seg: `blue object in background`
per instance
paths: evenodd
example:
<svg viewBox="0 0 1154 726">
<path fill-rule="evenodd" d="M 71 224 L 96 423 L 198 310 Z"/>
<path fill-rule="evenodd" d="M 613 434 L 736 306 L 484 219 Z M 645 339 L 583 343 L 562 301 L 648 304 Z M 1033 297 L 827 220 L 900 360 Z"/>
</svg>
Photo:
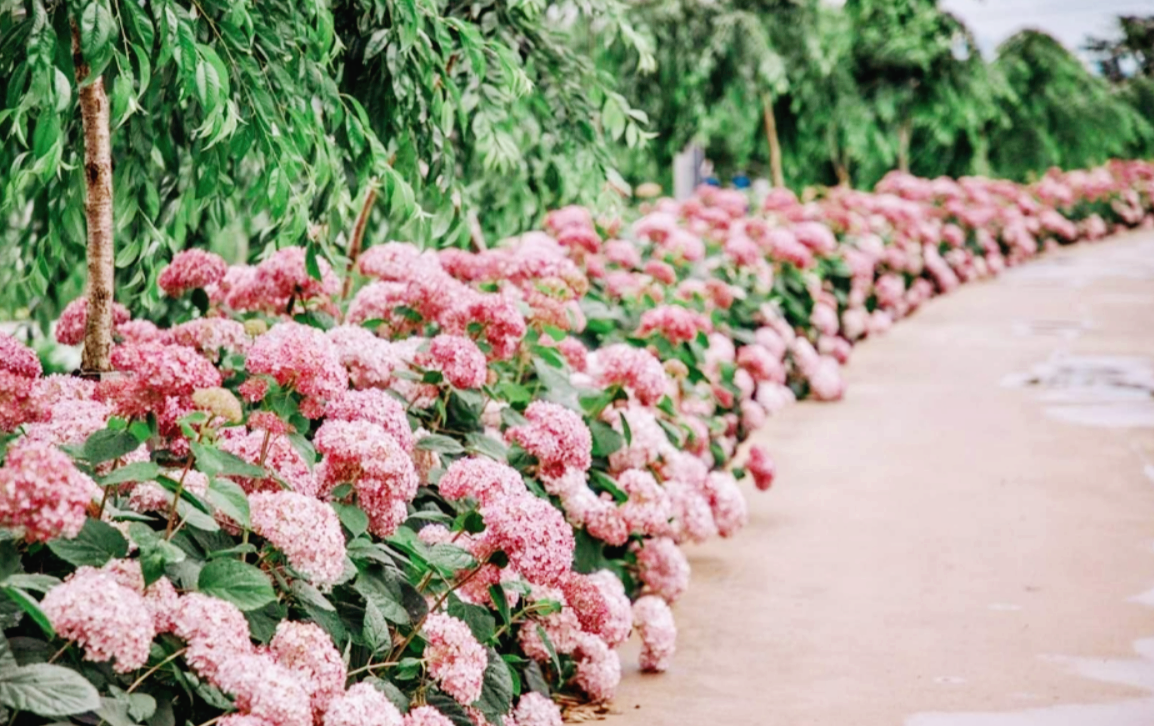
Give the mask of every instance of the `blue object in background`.
<svg viewBox="0 0 1154 726">
<path fill-rule="evenodd" d="M 703 184 L 714 187 L 720 187 L 721 185 L 718 179 L 714 176 L 709 176 L 705 178 Z"/>
<path fill-rule="evenodd" d="M 740 173 L 732 178 L 732 186 L 737 189 L 747 189 L 752 185 L 749 177 L 743 173 Z"/>
</svg>

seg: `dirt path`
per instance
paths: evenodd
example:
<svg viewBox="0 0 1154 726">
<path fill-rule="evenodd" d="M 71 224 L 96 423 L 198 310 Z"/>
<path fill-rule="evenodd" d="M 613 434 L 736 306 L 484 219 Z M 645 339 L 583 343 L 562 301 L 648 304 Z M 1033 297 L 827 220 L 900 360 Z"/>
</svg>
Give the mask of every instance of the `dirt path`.
<svg viewBox="0 0 1154 726">
<path fill-rule="evenodd" d="M 626 671 L 612 718 L 614 726 L 684 724 L 983 726 L 1100 726 L 1154 724 L 1154 646 L 1138 643 L 1149 661 L 1135 653 L 1136 640 L 1154 636 L 1154 377 L 1147 366 L 1154 362 L 1154 234 L 1143 233 L 1060 251 L 991 283 L 971 285 L 896 326 L 887 336 L 859 347 L 847 370 L 848 396 L 840 405 L 801 404 L 771 421 L 761 436 L 778 459 L 779 483 L 769 494 L 751 497 L 751 524 L 737 539 L 692 549 L 693 584 L 675 610 L 681 634 L 674 668 L 660 677 L 638 674 L 634 649 L 623 653 Z"/>
</svg>

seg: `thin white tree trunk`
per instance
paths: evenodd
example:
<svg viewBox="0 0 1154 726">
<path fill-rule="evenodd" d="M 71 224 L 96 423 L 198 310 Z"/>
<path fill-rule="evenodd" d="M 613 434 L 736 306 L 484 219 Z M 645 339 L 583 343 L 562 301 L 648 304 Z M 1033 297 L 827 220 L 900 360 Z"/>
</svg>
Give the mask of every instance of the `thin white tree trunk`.
<svg viewBox="0 0 1154 726">
<path fill-rule="evenodd" d="M 82 119 L 84 139 L 85 211 L 87 231 L 87 314 L 81 368 L 85 373 L 101 373 L 111 370 L 110 356 L 112 344 L 114 277 L 113 202 L 109 103 L 101 77 L 84 86 L 90 69 L 81 52 L 79 31 L 74 21 L 72 27 L 72 51 L 79 91 L 79 107 Z"/>
</svg>

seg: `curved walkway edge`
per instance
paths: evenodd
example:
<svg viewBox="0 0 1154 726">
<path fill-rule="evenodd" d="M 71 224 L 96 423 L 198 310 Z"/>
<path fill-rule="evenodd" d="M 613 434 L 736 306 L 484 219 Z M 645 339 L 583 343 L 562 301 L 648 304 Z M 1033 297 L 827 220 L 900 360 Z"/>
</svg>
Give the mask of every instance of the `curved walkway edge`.
<svg viewBox="0 0 1154 726">
<path fill-rule="evenodd" d="M 1078 724 L 1080 720 L 1045 720 L 1061 704 L 1121 704 L 1140 720 L 1087 720 L 1084 724 L 1154 723 L 1154 670 L 1135 653 L 1135 643 L 1154 633 L 1154 591 L 1154 286 L 1154 235 L 1147 231 L 1067 248 L 931 303 L 887 334 L 857 347 L 846 371 L 848 396 L 838 405 L 800 403 L 771 420 L 757 436 L 777 459 L 779 479 L 772 492 L 750 495 L 751 523 L 736 538 L 690 549 L 693 585 L 676 607 L 680 647 L 670 673 L 651 677 L 636 672 L 636 643 L 622 653 L 626 671 L 610 718 L 614 725 L 771 724 L 816 726 Z M 949 715 L 986 712 L 983 718 Z"/>
</svg>

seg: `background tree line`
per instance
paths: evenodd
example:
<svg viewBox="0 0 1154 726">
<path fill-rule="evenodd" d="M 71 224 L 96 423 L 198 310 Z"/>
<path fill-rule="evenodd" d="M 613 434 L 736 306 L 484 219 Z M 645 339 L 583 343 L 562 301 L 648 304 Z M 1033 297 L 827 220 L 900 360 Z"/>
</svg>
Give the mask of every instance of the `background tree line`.
<svg viewBox="0 0 1154 726">
<path fill-rule="evenodd" d="M 206 246 L 233 261 L 254 260 L 282 245 L 307 243 L 311 252 L 342 266 L 359 216 L 367 218 L 368 242 L 394 237 L 439 246 L 479 246 L 537 225 L 546 209 L 575 202 L 608 207 L 629 202 L 631 184 L 654 179 L 668 186 L 671 157 L 690 140 L 703 144 L 723 177 L 742 169 L 792 187 L 841 183 L 868 187 L 893 167 L 924 175 L 983 173 L 1024 180 L 1050 166 L 1084 167 L 1114 156 L 1149 156 L 1154 145 L 1154 68 L 1151 18 L 1121 18 L 1118 37 L 1094 40 L 1089 47 L 1101 66 L 1097 75 L 1051 37 L 1028 30 L 1006 41 L 991 61 L 983 58 L 965 24 L 929 0 L 850 0 L 836 8 L 817 0 L 34 0 L 0 1 L 0 314 L 48 321 L 84 289 L 95 244 L 120 302 L 163 316 L 153 278 L 175 250 Z M 106 208 L 94 207 L 104 183 L 110 184 Z"/>
</svg>

